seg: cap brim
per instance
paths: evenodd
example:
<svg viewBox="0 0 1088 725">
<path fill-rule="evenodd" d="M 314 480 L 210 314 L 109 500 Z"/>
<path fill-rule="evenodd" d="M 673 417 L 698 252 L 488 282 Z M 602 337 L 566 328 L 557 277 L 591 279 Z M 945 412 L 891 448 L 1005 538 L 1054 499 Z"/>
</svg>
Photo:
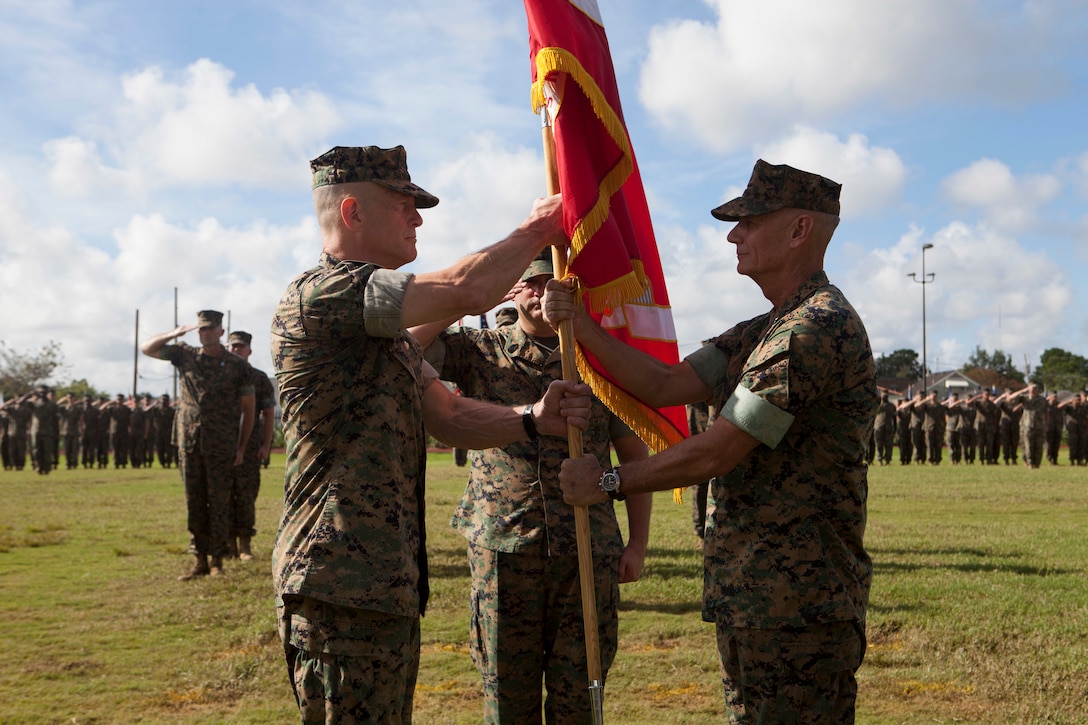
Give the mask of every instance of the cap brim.
<svg viewBox="0 0 1088 725">
<path fill-rule="evenodd" d="M 769 213 L 785 207 L 762 204 L 757 204 L 743 198 L 739 197 L 711 210 L 711 214 L 717 219 L 723 221 L 738 221 L 743 218 Z"/>
<path fill-rule="evenodd" d="M 371 179 L 372 182 L 394 191 L 412 196 L 415 200 L 415 205 L 417 209 L 422 209 L 431 208 L 435 206 L 439 203 L 439 199 L 414 183 L 404 183 L 388 182 L 381 180 Z"/>
</svg>

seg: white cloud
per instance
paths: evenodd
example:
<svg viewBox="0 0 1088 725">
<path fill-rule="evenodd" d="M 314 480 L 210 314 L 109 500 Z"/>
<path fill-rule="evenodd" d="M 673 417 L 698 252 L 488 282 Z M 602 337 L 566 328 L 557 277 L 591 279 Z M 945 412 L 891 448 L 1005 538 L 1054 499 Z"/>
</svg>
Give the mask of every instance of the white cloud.
<svg viewBox="0 0 1088 725">
<path fill-rule="evenodd" d="M 233 87 L 233 73 L 221 65 L 204 59 L 191 63 L 176 81 L 168 78 L 161 68 L 151 67 L 122 78 L 123 98 L 109 127 L 96 125 L 98 137 L 71 136 L 46 143 L 45 154 L 55 163 L 51 179 L 58 189 L 71 194 L 116 193 L 118 187 L 141 192 L 180 186 L 205 187 L 240 185 L 251 187 L 289 187 L 305 183 L 307 159 L 327 135 L 343 122 L 333 103 L 319 92 L 275 89 L 265 94 L 252 85 Z"/>
<path fill-rule="evenodd" d="M 820 132 L 803 126 L 792 128 L 792 135 L 776 142 L 757 146 L 757 155 L 772 164 L 784 163 L 826 176 L 844 185 L 841 196 L 842 215 L 847 218 L 875 213 L 899 200 L 907 180 L 908 173 L 905 165 L 894 150 L 871 146 L 867 138 L 860 134 L 852 134 L 844 142 L 833 134 Z"/>
<path fill-rule="evenodd" d="M 716 24 L 676 20 L 652 29 L 640 84 L 640 100 L 665 128 L 692 133 L 701 144 L 720 151 L 734 150 L 759 139 L 780 135 L 797 122 L 819 125 L 869 103 L 894 112 L 922 101 L 962 101 L 966 96 L 1004 103 L 1048 94 L 1062 83 L 1039 51 L 1064 41 L 1042 3 L 1021 12 L 994 13 L 985 3 L 957 1 L 942 2 L 842 0 L 832 3 L 813 3 L 806 0 L 754 3 L 743 0 L 706 0 L 719 13 Z"/>
<path fill-rule="evenodd" d="M 876 355 L 904 348 L 922 351 L 922 286 L 906 275 L 912 271 L 921 279 L 921 245 L 934 244 L 926 253 L 926 273 L 934 275 L 932 283 L 925 286 L 927 351 L 933 366 L 939 353 L 942 367 L 960 367 L 977 345 L 987 350 L 1002 349 L 1018 358 L 1027 353 L 1032 359 L 1063 337 L 1063 321 L 1074 296 L 1067 274 L 1044 253 L 1027 250 L 1021 242 L 990 226 L 953 222 L 929 236 L 921 228 L 913 228 L 890 247 L 872 249 L 849 268 L 842 284 L 865 321 Z"/>
<path fill-rule="evenodd" d="M 945 196 L 955 204 L 977 208 L 997 225 L 1012 230 L 1026 229 L 1036 221 L 1038 207 L 1056 198 L 1061 190 L 1061 184 L 1055 176 L 1042 174 L 1028 175 L 1018 180 L 1005 163 L 992 159 L 981 159 L 947 177 L 941 184 L 941 189 Z"/>
</svg>

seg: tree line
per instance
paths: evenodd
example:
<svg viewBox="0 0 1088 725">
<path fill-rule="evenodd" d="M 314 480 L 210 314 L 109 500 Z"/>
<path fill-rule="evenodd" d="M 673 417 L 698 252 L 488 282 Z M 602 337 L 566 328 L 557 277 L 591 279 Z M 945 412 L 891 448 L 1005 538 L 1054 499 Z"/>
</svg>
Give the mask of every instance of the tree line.
<svg viewBox="0 0 1088 725">
<path fill-rule="evenodd" d="M 1039 365 L 1032 369 L 1019 369 L 1010 355 L 999 349 L 992 352 L 977 347 L 959 371 L 982 386 L 998 389 L 1008 388 L 1019 389 L 1031 381 L 1044 390 L 1084 391 L 1088 382 L 1088 359 L 1060 348 L 1049 348 L 1042 353 Z M 909 349 L 900 349 L 888 354 L 883 354 L 876 358 L 876 378 L 900 378 L 919 380 L 926 374 L 934 374 L 933 370 L 925 369 L 916 351 Z"/>
</svg>

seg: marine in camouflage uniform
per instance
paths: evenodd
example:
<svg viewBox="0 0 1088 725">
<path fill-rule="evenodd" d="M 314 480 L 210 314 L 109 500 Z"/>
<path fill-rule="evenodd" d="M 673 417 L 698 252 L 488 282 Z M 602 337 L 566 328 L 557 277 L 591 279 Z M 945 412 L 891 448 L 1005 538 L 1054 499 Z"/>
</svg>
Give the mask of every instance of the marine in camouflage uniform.
<svg viewBox="0 0 1088 725">
<path fill-rule="evenodd" d="M 496 408 L 451 393 L 424 361 L 419 343 L 403 328 L 496 304 L 543 245 L 562 241 L 558 200 L 541 201 L 515 234 L 443 271 L 415 276 L 395 270 L 415 258 L 415 230 L 423 221 L 417 209 L 433 207 L 439 200 L 410 181 L 404 148 L 336 147 L 311 162 L 314 202 L 324 244 L 319 263 L 290 283 L 274 314 L 271 332 L 272 357 L 279 388 L 287 453 L 283 514 L 273 554 L 274 591 L 285 662 L 303 722 L 410 722 L 419 657 L 419 620 L 429 595 L 425 538 L 424 494 L 427 432 L 461 448 L 500 445 L 529 438 L 524 416 L 510 408 Z M 537 405 L 528 420 L 565 435 L 557 398 Z M 455 422 L 468 411 L 475 436 Z M 568 384 L 554 390 L 581 390 Z"/>
<path fill-rule="evenodd" d="M 997 454 L 993 446 L 994 440 L 997 409 L 991 398 L 989 389 L 983 389 L 977 398 L 970 402 L 970 406 L 975 410 L 975 425 L 976 439 L 980 464 L 989 465 L 995 464 Z"/>
<path fill-rule="evenodd" d="M 999 414 L 998 423 L 998 446 L 1000 447 L 1001 455 L 1006 465 L 1017 465 L 1019 444 L 1018 435 L 1019 426 L 1015 410 L 1017 404 L 1012 401 L 1013 391 L 1007 387 L 1005 391 L 995 402 Z"/>
<path fill-rule="evenodd" d="M 177 368 L 180 394 L 176 430 L 180 458 L 179 467 L 185 488 L 188 529 L 191 534 L 196 560 L 191 571 L 179 578 L 186 581 L 203 575 L 223 575 L 222 558 L 228 554 L 229 520 L 232 468 L 241 464 L 246 441 L 253 427 L 254 411 L 254 394 L 249 364 L 226 349 L 219 341 L 222 334 L 222 313 L 211 309 L 198 312 L 198 325 L 185 325 L 157 336 L 141 345 L 142 351 L 149 356 L 168 361 Z M 184 343 L 166 344 L 195 328 L 199 330 L 201 348 Z"/>
<path fill-rule="evenodd" d="M 924 418 L 922 427 L 926 437 L 926 446 L 928 453 L 928 462 L 933 465 L 939 465 L 942 460 L 944 438 L 946 422 L 946 408 L 938 401 L 936 391 L 930 391 L 923 408 L 923 414 Z"/>
<path fill-rule="evenodd" d="M 912 417 L 913 399 L 903 399 L 896 408 L 897 436 L 901 465 L 907 465 L 911 463 L 913 454 L 913 442 L 911 436 L 910 422 Z"/>
<path fill-rule="evenodd" d="M 1040 394 L 1036 384 L 1032 383 L 1016 395 L 1023 400 L 1016 406 L 1021 415 L 1019 423 L 1019 428 L 1025 461 L 1030 468 L 1036 469 L 1040 467 L 1043 457 L 1046 434 L 1047 399 Z"/>
<path fill-rule="evenodd" d="M 35 391 L 31 391 L 12 401 L 8 407 L 8 442 L 9 462 L 13 469 L 19 471 L 24 470 L 26 464 L 27 450 L 28 430 L 32 415 L 29 400 Z"/>
<path fill-rule="evenodd" d="M 964 426 L 963 419 L 963 409 L 960 402 L 958 393 L 953 392 L 946 404 L 947 411 L 946 416 L 946 440 L 949 450 L 950 458 L 953 465 L 958 465 L 963 458 L 963 446 L 962 431 Z"/>
<path fill-rule="evenodd" d="M 892 451 L 895 439 L 897 418 L 895 404 L 890 402 L 887 393 L 881 395 L 881 400 L 874 421 L 874 436 L 876 447 L 876 458 L 880 465 L 890 465 L 892 458 Z"/>
<path fill-rule="evenodd" d="M 119 393 L 116 398 L 105 410 L 109 423 L 109 441 L 114 455 L 114 467 L 118 469 L 127 467 L 129 452 L 129 434 L 132 411 L 128 406 L 125 396 Z"/>
<path fill-rule="evenodd" d="M 81 409 L 73 393 L 69 392 L 58 404 L 60 419 L 60 435 L 63 442 L 67 469 L 74 469 L 79 467 L 80 459 L 80 446 L 82 434 L 81 427 Z"/>
<path fill-rule="evenodd" d="M 1062 441 L 1063 413 L 1059 406 L 1057 393 L 1052 392 L 1046 396 L 1047 403 L 1045 440 L 1046 448 L 1046 458 L 1051 465 L 1058 465 L 1058 456 Z"/>
<path fill-rule="evenodd" d="M 638 463 L 620 467 L 620 493 L 674 488 L 716 473 L 711 489 L 716 507 L 707 525 L 703 617 L 716 625 L 724 692 L 731 723 L 853 722 L 857 687 L 854 675 L 865 650 L 865 618 L 873 565 L 863 546 L 867 492 L 866 448 L 878 402 L 874 361 L 864 326 L 857 313 L 822 271 L 824 254 L 838 220 L 838 183 L 786 166 L 771 166 L 760 160 L 742 197 L 713 210 L 717 219 L 739 221 L 727 237 L 737 248 L 739 273 L 752 277 L 775 307 L 771 312 L 738 325 L 674 366 L 663 365 L 610 337 L 562 291 L 568 284 L 551 282 L 545 304 L 551 322 L 574 317 L 575 335 L 625 387 L 654 405 L 694 402 L 711 394 L 725 405 L 711 429 Z M 589 505 L 604 497 L 600 467 L 589 456 L 565 462 L 560 478 L 567 501 Z"/>
<path fill-rule="evenodd" d="M 80 443 L 81 453 L 81 462 L 84 469 L 95 468 L 97 459 L 98 439 L 98 419 L 100 414 L 92 395 L 86 394 L 79 406 L 80 416 L 81 439 Z"/>
<path fill-rule="evenodd" d="M 141 396 L 136 396 L 133 401 L 129 430 L 129 460 L 133 468 L 141 468 L 146 462 L 147 437 L 149 424 L 149 417 Z"/>
<path fill-rule="evenodd" d="M 567 441 L 557 438 L 541 438 L 471 453 L 470 481 L 450 523 L 467 538 L 472 583 L 470 633 L 472 658 L 484 682 L 484 723 L 593 723 L 591 701 L 587 694 L 587 665 L 574 509 L 563 500 L 558 484 L 559 465 L 570 454 Z M 514 299 L 519 322 L 490 330 L 455 326 L 434 335 L 445 323 L 411 331 L 427 346 L 426 355 L 443 380 L 456 384 L 465 396 L 508 406 L 538 397 L 551 381 L 563 378 L 559 339 L 541 316 L 540 300 L 545 284 L 553 275 L 549 250 L 527 267 Z M 601 674 L 606 677 L 618 647 L 619 583 L 638 580 L 648 541 L 652 494 L 641 494 L 625 500 L 631 536 L 625 548 L 611 500 L 589 507 Z M 589 428 L 582 433 L 582 448 L 608 466 L 613 445 L 622 464 L 647 458 L 647 448 L 620 419 L 594 398 Z M 548 692 L 542 708 L 541 684 Z"/>
<path fill-rule="evenodd" d="M 959 407 L 961 418 L 961 423 L 960 436 L 962 445 L 964 462 L 968 464 L 974 464 L 976 459 L 977 441 L 977 437 L 975 427 L 975 423 L 977 412 L 974 408 L 968 405 L 969 399 L 962 401 Z"/>
<path fill-rule="evenodd" d="M 59 413 L 57 405 L 49 396 L 49 390 L 44 384 L 36 387 L 33 397 L 29 401 L 31 413 L 29 432 L 32 450 L 32 464 L 39 474 L 47 474 L 53 469 L 55 445 L 58 439 L 58 429 Z"/>
<path fill-rule="evenodd" d="M 274 431 L 275 400 L 273 387 L 267 375 L 258 369 L 250 368 L 255 397 L 256 422 L 247 442 L 242 464 L 232 470 L 231 525 L 229 544 L 231 554 L 243 561 L 252 560 L 251 539 L 256 533 L 255 525 L 256 517 L 255 505 L 259 493 L 261 464 L 268 455 Z M 231 331 L 228 342 L 232 352 L 248 362 L 252 352 L 251 345 L 252 335 L 244 331 Z"/>
</svg>

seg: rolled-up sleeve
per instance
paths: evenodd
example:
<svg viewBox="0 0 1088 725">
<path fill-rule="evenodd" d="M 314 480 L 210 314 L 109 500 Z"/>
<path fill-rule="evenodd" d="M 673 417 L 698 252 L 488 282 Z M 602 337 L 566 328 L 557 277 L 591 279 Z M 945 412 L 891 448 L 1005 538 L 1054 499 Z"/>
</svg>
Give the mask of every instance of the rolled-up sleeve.
<svg viewBox="0 0 1088 725">
<path fill-rule="evenodd" d="M 365 329 L 367 334 L 374 337 L 395 338 L 402 328 L 404 295 L 407 285 L 414 275 L 393 270 L 377 269 L 371 274 L 366 286 L 364 299 Z"/>
<path fill-rule="evenodd" d="M 794 416 L 762 398 L 739 384 L 724 405 L 720 415 L 739 428 L 769 447 L 774 449 L 786 434 L 793 423 Z"/>
</svg>

